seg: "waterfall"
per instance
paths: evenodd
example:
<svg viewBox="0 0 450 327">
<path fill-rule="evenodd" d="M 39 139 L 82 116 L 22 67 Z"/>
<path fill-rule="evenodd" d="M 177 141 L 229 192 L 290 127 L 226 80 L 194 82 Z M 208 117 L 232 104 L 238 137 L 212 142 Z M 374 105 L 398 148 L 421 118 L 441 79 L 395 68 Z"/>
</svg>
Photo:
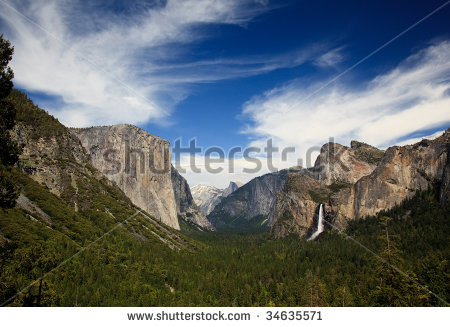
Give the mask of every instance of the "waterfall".
<svg viewBox="0 0 450 327">
<path fill-rule="evenodd" d="M 323 204 L 320 204 L 319 208 L 319 212 L 318 225 L 316 232 L 314 232 L 308 240 L 313 240 L 317 238 L 317 236 L 323 232 L 324 228 L 323 218 L 324 214 L 323 208 Z"/>
</svg>

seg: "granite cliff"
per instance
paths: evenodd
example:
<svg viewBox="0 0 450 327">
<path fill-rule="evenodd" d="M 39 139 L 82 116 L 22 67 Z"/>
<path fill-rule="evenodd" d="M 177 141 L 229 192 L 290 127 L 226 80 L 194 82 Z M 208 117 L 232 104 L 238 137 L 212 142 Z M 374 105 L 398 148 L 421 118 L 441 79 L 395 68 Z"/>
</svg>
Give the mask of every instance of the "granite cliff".
<svg viewBox="0 0 450 327">
<path fill-rule="evenodd" d="M 297 172 L 290 172 L 282 189 L 278 193 L 275 201 L 271 224 L 271 228 L 272 234 L 276 237 L 282 237 L 291 234 L 296 234 L 304 237 L 312 233 L 317 223 L 317 212 L 319 203 L 325 200 L 330 193 L 330 189 L 323 183 L 306 174 Z"/>
<path fill-rule="evenodd" d="M 168 141 L 150 134 L 134 125 L 123 125 L 105 126 L 77 129 L 70 130 L 79 139 L 89 155 L 92 165 L 104 174 L 107 178 L 113 182 L 129 197 L 133 204 L 143 209 L 158 220 L 175 229 L 179 229 L 176 201 L 172 184 L 170 157 L 170 145 Z"/>
<path fill-rule="evenodd" d="M 112 181 L 92 165 L 91 158 L 76 136 L 56 119 L 38 107 L 23 93 L 14 89 L 8 98 L 17 110 L 16 123 L 11 137 L 23 147 L 17 165 L 8 170 L 7 174 L 13 178 L 18 194 L 15 207 L 3 211 L 3 218 L 0 235 L 7 235 L 5 239 L 8 243 L 13 239 L 20 240 L 19 244 L 23 244 L 22 238 L 30 237 L 31 243 L 40 245 L 50 240 L 50 243 L 62 241 L 71 247 L 63 246 L 60 251 L 78 251 L 88 244 L 118 228 L 119 232 L 115 234 L 120 244 L 132 244 L 128 242 L 160 244 L 176 251 L 193 249 L 190 243 L 176 231 L 168 227 L 147 214 L 133 204 L 124 192 Z"/>
<path fill-rule="evenodd" d="M 449 195 L 448 184 L 448 179 L 450 144 L 450 133 L 448 129 L 443 135 L 434 140 L 423 140 L 413 145 L 389 147 L 386 152 L 381 162 L 372 173 L 360 179 L 350 187 L 342 190 L 329 198 L 329 213 L 338 225 L 345 225 L 345 219 L 358 219 L 375 214 L 382 210 L 391 208 L 405 199 L 413 196 L 417 190 L 423 190 L 440 183 L 441 202 L 445 202 Z"/>
<path fill-rule="evenodd" d="M 284 186 L 277 195 L 271 228 L 274 235 L 280 238 L 292 233 L 302 236 L 310 235 L 317 225 L 317 210 L 320 203 L 324 204 L 327 227 L 341 229 L 346 227 L 349 220 L 360 219 L 391 208 L 414 195 L 416 191 L 439 185 L 441 202 L 446 203 L 449 199 L 449 171 L 450 133 L 448 129 L 442 136 L 434 140 L 423 140 L 413 145 L 389 147 L 385 152 L 363 143 L 353 141 L 350 148 L 334 143 L 324 144 L 313 168 L 305 170 L 291 171 Z"/>
<path fill-rule="evenodd" d="M 322 146 L 320 153 L 316 160 L 314 167 L 310 169 L 315 179 L 323 182 L 329 185 L 337 181 L 349 183 L 353 184 L 362 177 L 370 174 L 377 166 L 380 162 L 384 154 L 383 151 L 361 142 L 351 141 L 351 148 L 335 143 L 328 143 Z"/>
<path fill-rule="evenodd" d="M 305 237 L 313 233 L 317 225 L 317 214 L 319 205 L 324 203 L 325 217 L 328 228 L 345 228 L 349 220 L 364 218 L 390 208 L 413 196 L 417 191 L 426 189 L 432 186 L 439 187 L 441 204 L 450 202 L 450 129 L 434 140 L 424 140 L 412 145 L 389 147 L 386 152 L 354 140 L 349 147 L 330 142 L 324 145 L 313 167 L 308 169 L 294 168 L 257 177 L 241 187 L 232 181 L 227 189 L 217 191 L 217 197 L 208 204 L 209 215 L 207 220 L 195 202 L 197 187 L 191 192 L 186 181 L 170 164 L 170 149 L 169 142 L 131 125 L 120 125 L 68 130 L 55 119 L 36 107 L 20 91 L 14 91 L 11 97 L 20 108 L 14 134 L 15 140 L 24 146 L 18 166 L 34 180 L 71 206 L 75 212 L 86 212 L 94 204 L 86 190 L 98 187 L 103 195 L 120 193 L 121 205 L 127 208 L 138 207 L 143 209 L 159 221 L 179 230 L 178 217 L 207 230 L 226 229 L 270 228 L 275 237 L 283 237 L 293 233 Z M 34 207 L 25 196 L 21 195 L 17 204 L 27 208 Z"/>
</svg>

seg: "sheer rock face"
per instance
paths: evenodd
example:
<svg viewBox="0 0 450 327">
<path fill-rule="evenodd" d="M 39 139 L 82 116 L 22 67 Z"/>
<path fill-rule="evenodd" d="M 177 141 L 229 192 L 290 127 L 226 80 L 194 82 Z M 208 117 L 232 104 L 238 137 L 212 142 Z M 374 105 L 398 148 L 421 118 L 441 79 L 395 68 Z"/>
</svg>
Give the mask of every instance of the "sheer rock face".
<svg viewBox="0 0 450 327">
<path fill-rule="evenodd" d="M 263 223 L 269 225 L 272 215 L 278 192 L 283 186 L 288 173 L 286 170 L 274 173 L 271 173 L 255 178 L 232 193 L 228 196 L 222 199 L 220 202 L 208 216 L 209 221 L 217 228 L 223 226 L 228 225 L 234 220 L 238 218 L 242 218 L 249 221 L 256 217 L 260 217 L 264 216 L 268 219 Z"/>
<path fill-rule="evenodd" d="M 71 129 L 72 133 L 77 136 L 91 158 L 92 165 L 102 172 L 108 179 L 116 183 L 123 192 L 129 197 L 133 204 L 143 209 L 154 217 L 172 228 L 179 229 L 174 192 L 171 179 L 170 146 L 168 141 L 150 134 L 136 126 L 128 125 L 115 125 L 77 129 Z"/>
<path fill-rule="evenodd" d="M 450 129 L 446 131 L 446 133 L 442 136 L 441 143 L 443 143 L 446 147 L 446 153 L 447 161 L 445 165 L 445 166 L 441 183 L 440 201 L 442 205 L 446 205 L 446 204 L 450 203 Z"/>
<path fill-rule="evenodd" d="M 203 213 L 199 209 L 195 203 L 193 198 L 191 192 L 190 188 L 186 180 L 180 175 L 176 169 L 172 165 L 171 170 L 171 178 L 174 191 L 177 213 L 183 219 L 191 222 L 205 229 L 210 230 L 214 230 L 214 228 Z"/>
<path fill-rule="evenodd" d="M 322 146 L 320 154 L 317 158 L 314 166 L 312 170 L 315 178 L 329 185 L 337 181 L 350 183 L 354 183 L 362 177 L 370 174 L 377 166 L 383 155 L 383 151 L 361 142 L 351 141 L 351 148 L 335 143 L 328 143 Z"/>
<path fill-rule="evenodd" d="M 450 130 L 447 130 L 442 136 L 432 141 L 424 140 L 413 145 L 401 146 L 394 146 L 383 152 L 365 144 L 353 141 L 350 149 L 337 144 L 328 144 L 324 145 L 313 169 L 291 172 L 284 186 L 278 194 L 272 221 L 272 233 L 277 237 L 282 237 L 294 232 L 305 237 L 316 225 L 317 209 L 320 203 L 325 203 L 325 219 L 329 226 L 339 229 L 345 229 L 349 220 L 360 219 L 376 214 L 382 210 L 388 210 L 404 200 L 413 196 L 417 190 L 424 190 L 438 182 L 441 186 L 440 193 L 441 203 L 446 204 L 450 199 Z M 334 147 L 335 152 L 329 151 Z"/>
<path fill-rule="evenodd" d="M 416 144 L 399 147 L 395 146 L 388 149 L 378 167 L 369 175 L 361 178 L 349 189 L 343 190 L 330 198 L 331 211 L 338 221 L 342 221 L 344 217 L 348 219 L 358 219 L 375 214 L 382 210 L 390 209 L 404 200 L 413 196 L 417 190 L 425 190 L 436 182 L 441 182 L 441 203 L 449 198 L 448 182 L 450 134 L 447 130 L 444 135 L 432 141 L 424 140 Z"/>
<path fill-rule="evenodd" d="M 223 190 L 223 192 L 222 197 L 226 197 L 235 191 L 244 184 L 241 184 L 243 183 L 231 181 L 226 189 Z"/>
<path fill-rule="evenodd" d="M 450 203 L 450 157 L 448 154 L 447 156 L 447 163 L 446 167 L 444 171 L 444 175 L 442 180 L 440 197 L 440 201 L 442 205 L 446 205 L 446 204 Z M 450 149 L 449 149 L 447 153 L 450 153 Z"/>
</svg>

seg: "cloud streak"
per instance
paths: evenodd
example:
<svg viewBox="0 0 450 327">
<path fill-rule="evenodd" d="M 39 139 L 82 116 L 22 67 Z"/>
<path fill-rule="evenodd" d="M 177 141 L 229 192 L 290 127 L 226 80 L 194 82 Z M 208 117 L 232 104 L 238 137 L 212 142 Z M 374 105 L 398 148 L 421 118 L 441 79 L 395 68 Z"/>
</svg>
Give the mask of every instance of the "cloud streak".
<svg viewBox="0 0 450 327">
<path fill-rule="evenodd" d="M 395 69 L 377 76 L 363 86 L 352 86 L 337 84 L 324 89 L 313 97 L 308 96 L 320 88 L 321 84 L 316 83 L 307 87 L 298 79 L 285 85 L 268 91 L 249 100 L 243 107 L 243 114 L 252 121 L 243 131 L 255 139 L 251 145 L 261 146 L 269 136 L 280 146 L 295 146 L 297 155 L 304 158 L 306 149 L 327 142 L 329 137 L 333 137 L 337 142 L 347 145 L 353 138 L 380 147 L 386 147 L 410 139 L 409 135 L 429 130 L 444 129 L 450 124 L 450 61 L 448 57 L 450 50 L 450 41 L 444 41 L 432 45 L 412 55 L 399 64 Z"/>
<path fill-rule="evenodd" d="M 12 65 L 16 75 L 15 84 L 27 90 L 62 97 L 63 106 L 46 108 L 68 126 L 86 126 L 100 124 L 157 122 L 162 123 L 169 117 L 172 108 L 186 92 L 183 84 L 257 74 L 276 68 L 281 64 L 259 63 L 257 67 L 228 64 L 230 71 L 224 74 L 212 74 L 213 78 L 206 79 L 207 71 L 192 76 L 192 69 L 170 68 L 166 62 L 178 58 L 182 46 L 205 38 L 200 27 L 210 24 L 224 24 L 243 25 L 261 13 L 270 9 L 263 3 L 253 1 L 185 0 L 156 1 L 147 5 L 139 0 L 127 4 L 128 11 L 125 15 L 108 10 L 105 2 L 100 5 L 79 1 L 45 1 L 41 0 L 14 2 L 1 1 L 0 19 L 8 37 L 16 47 Z"/>
<path fill-rule="evenodd" d="M 201 173 L 193 172 L 189 164 L 190 157 L 183 157 L 181 163 L 183 168 L 187 169 L 185 176 L 191 185 L 200 184 L 210 184 L 220 187 L 225 187 L 231 179 L 245 182 L 270 171 L 264 150 L 270 138 L 278 149 L 271 159 L 274 167 L 281 169 L 298 165 L 309 166 L 314 163 L 322 145 L 331 139 L 347 146 L 353 139 L 365 142 L 383 148 L 396 144 L 402 145 L 415 143 L 423 138 L 436 138 L 450 125 L 450 61 L 446 54 L 450 52 L 450 41 L 444 41 L 429 46 L 405 59 L 395 68 L 357 85 L 338 84 L 324 89 L 313 97 L 309 96 L 322 86 L 321 81 L 308 85 L 302 80 L 294 80 L 281 87 L 275 88 L 251 99 L 243 106 L 243 116 L 249 118 L 251 123 L 243 130 L 252 140 L 248 146 L 257 147 L 261 152 L 250 155 L 254 158 L 259 158 L 262 165 L 256 173 L 244 173 L 244 168 L 255 168 L 254 163 L 247 160 L 240 155 L 234 158 L 227 158 L 221 163 L 211 166 L 224 168 L 220 173 L 210 173 L 205 168 L 205 158 L 201 155 L 195 158 L 196 165 L 201 169 Z M 284 161 L 281 157 L 281 152 L 288 147 L 295 147 L 295 153 L 290 152 Z M 231 164 L 234 168 L 233 173 L 228 172 Z"/>
<path fill-rule="evenodd" d="M 317 66 L 322 67 L 333 67 L 337 65 L 343 61 L 345 56 L 344 57 L 343 51 L 344 47 L 341 46 L 333 49 L 319 56 L 314 62 Z"/>
</svg>

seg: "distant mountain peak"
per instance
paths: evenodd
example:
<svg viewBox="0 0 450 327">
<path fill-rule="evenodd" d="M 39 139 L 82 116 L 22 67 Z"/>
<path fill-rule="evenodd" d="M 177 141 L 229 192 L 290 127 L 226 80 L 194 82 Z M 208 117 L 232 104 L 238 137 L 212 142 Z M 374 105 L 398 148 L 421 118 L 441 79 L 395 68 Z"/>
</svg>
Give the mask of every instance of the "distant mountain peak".
<svg viewBox="0 0 450 327">
<path fill-rule="evenodd" d="M 239 181 L 230 181 L 228 187 L 224 189 L 220 189 L 214 186 L 203 185 L 199 184 L 194 186 L 191 190 L 193 198 L 200 210 L 206 215 L 210 213 L 221 200 L 221 199 L 226 197 L 241 187 L 243 183 Z"/>
<path fill-rule="evenodd" d="M 229 195 L 235 191 L 243 185 L 244 184 L 238 181 L 230 181 L 230 182 L 227 188 L 223 190 L 222 198 L 223 197 L 225 197 Z"/>
</svg>

